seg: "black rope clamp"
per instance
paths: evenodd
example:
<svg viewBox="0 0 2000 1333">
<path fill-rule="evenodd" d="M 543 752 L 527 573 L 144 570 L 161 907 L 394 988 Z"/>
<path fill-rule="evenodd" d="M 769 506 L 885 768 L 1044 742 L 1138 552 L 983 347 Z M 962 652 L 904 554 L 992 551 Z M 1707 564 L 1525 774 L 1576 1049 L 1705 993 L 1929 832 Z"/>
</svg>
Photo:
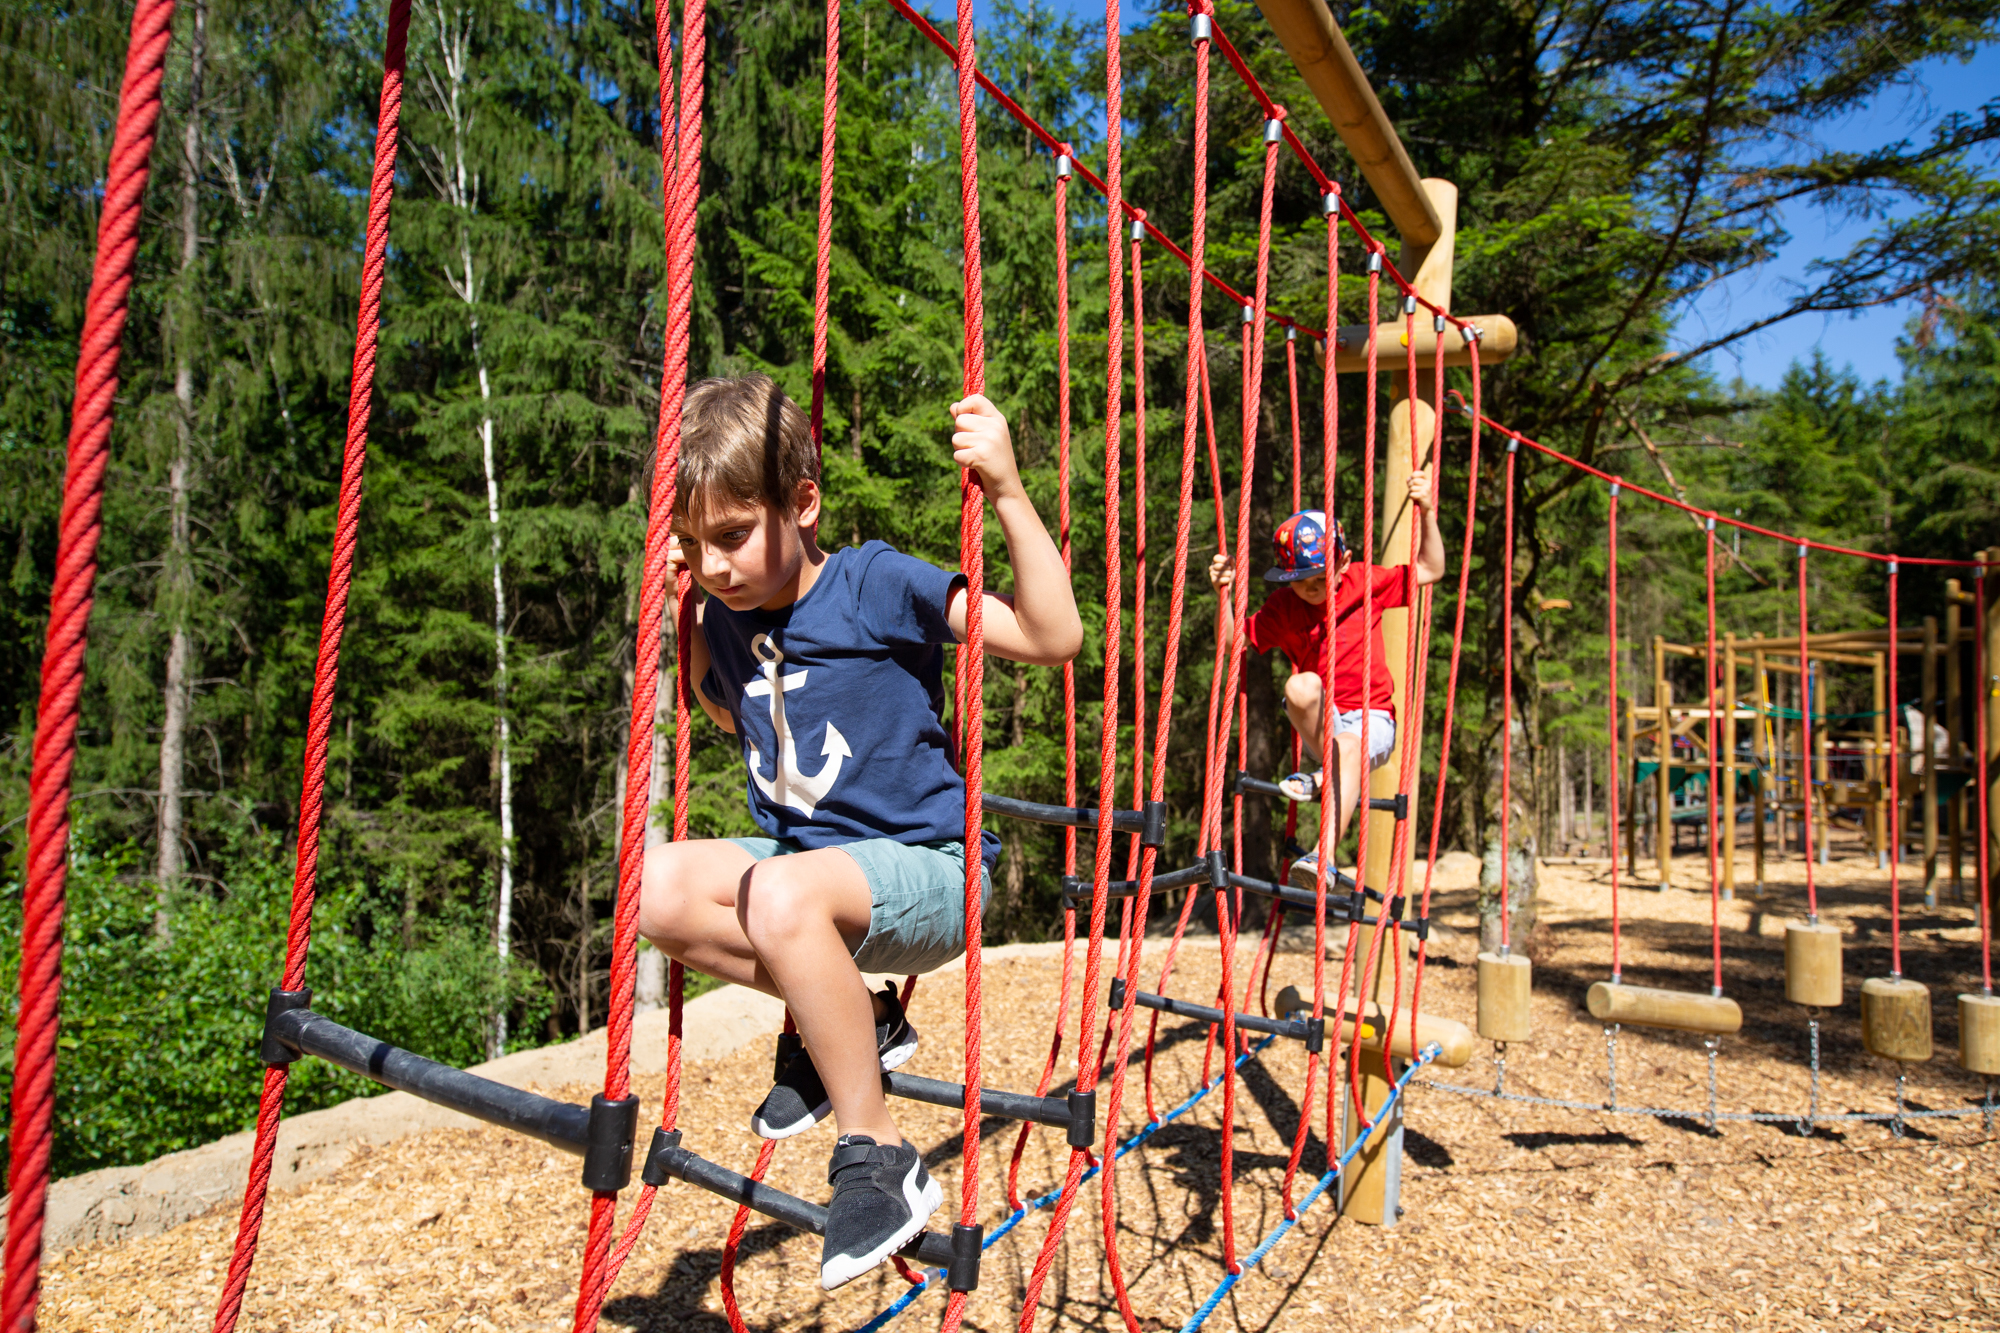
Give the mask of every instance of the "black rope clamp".
<svg viewBox="0 0 2000 1333">
<path fill-rule="evenodd" d="M 1141 845 L 1158 849 L 1164 848 L 1166 839 L 1167 811 L 1165 801 L 1146 801 L 1140 807 L 1142 822 L 1140 838 Z"/>
<path fill-rule="evenodd" d="M 1067 1137 L 1068 1145 L 1074 1148 L 1088 1148 L 1093 1145 L 1097 1108 L 1096 1089 L 1072 1090 L 1066 1098 L 1068 1112 Z"/>
<path fill-rule="evenodd" d="M 1358 886 L 1350 897 L 1348 908 L 1348 921 L 1353 922 L 1362 921 L 1366 915 L 1366 892 Z"/>
<path fill-rule="evenodd" d="M 260 1061 L 268 1067 L 286 1067 L 300 1058 L 301 1052 L 285 1044 L 278 1036 L 276 1030 L 278 1019 L 285 1014 L 310 1008 L 314 993 L 307 987 L 293 992 L 275 988 L 269 994 L 264 1026 L 258 1050 Z"/>
<path fill-rule="evenodd" d="M 632 1154 L 639 1111 L 639 1099 L 632 1095 L 612 1100 L 600 1093 L 593 1096 L 586 1126 L 586 1142 L 581 1177 L 583 1185 L 594 1192 L 617 1193 L 628 1184 L 631 1176 Z"/>
<path fill-rule="evenodd" d="M 1412 918 L 1407 928 L 1412 932 L 1418 941 L 1423 942 L 1428 940 L 1430 933 L 1430 918 L 1426 916 L 1418 916 Z"/>
<path fill-rule="evenodd" d="M 1391 898 L 1386 905 L 1388 914 L 1391 920 L 1398 923 L 1402 921 L 1406 905 L 1406 898 L 1400 894 Z"/>
<path fill-rule="evenodd" d="M 642 1182 L 657 1189 L 671 1179 L 684 1179 L 687 1159 L 692 1155 L 681 1147 L 682 1131 L 655 1128 L 641 1175 Z"/>
<path fill-rule="evenodd" d="M 1114 977 L 1111 984 L 1108 1000 L 1108 1008 L 1113 1011 L 1120 1011 L 1125 1007 L 1126 995 L 1126 983 L 1123 977 Z"/>
<path fill-rule="evenodd" d="M 1207 855 L 1210 887 L 1219 890 L 1230 888 L 1229 873 L 1225 852 L 1219 849 L 1213 849 Z"/>
<path fill-rule="evenodd" d="M 954 1224 L 950 1241 L 952 1256 L 946 1270 L 947 1288 L 954 1292 L 970 1292 L 978 1287 L 983 1246 L 983 1227 L 976 1225 Z"/>
</svg>

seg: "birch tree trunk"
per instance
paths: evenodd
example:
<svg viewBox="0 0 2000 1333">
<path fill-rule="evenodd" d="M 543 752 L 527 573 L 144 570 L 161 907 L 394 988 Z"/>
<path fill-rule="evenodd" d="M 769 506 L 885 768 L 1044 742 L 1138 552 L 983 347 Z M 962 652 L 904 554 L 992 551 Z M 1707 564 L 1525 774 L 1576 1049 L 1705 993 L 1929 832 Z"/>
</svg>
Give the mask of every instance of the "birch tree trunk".
<svg viewBox="0 0 2000 1333">
<path fill-rule="evenodd" d="M 188 285 L 199 254 L 200 110 L 205 69 L 205 2 L 197 0 L 193 7 L 188 108 L 182 148 L 180 289 L 174 334 L 176 413 L 175 452 L 168 469 L 170 536 L 162 582 L 169 637 L 165 674 L 158 799 L 156 876 L 158 883 L 153 934 L 164 941 L 170 934 L 169 897 L 183 870 L 184 813 L 182 784 L 189 705 L 191 648 L 187 625 L 192 576 L 188 494 L 194 411 L 193 368 L 190 353 L 195 324 Z"/>
<path fill-rule="evenodd" d="M 460 9 L 447 14 L 440 7 L 430 12 L 444 77 L 441 85 L 436 69 L 425 70 L 433 95 L 447 116 L 452 136 L 451 157 L 438 174 L 447 202 L 459 215 L 459 274 L 445 273 L 446 280 L 463 304 L 482 402 L 480 436 L 487 500 L 494 607 L 493 628 L 495 652 L 494 691 L 497 717 L 496 758 L 500 836 L 495 948 L 504 973 L 511 951 L 514 830 L 508 680 L 506 599 L 500 501 L 495 454 L 489 369 L 484 357 L 477 308 L 480 293 L 474 265 L 469 221 L 476 207 L 478 183 L 467 164 L 466 139 L 470 127 L 464 97 L 468 76 L 470 14 Z M 503 997 L 492 1018 L 488 1050 L 494 1059 L 504 1054 L 507 1035 L 506 1001 Z"/>
</svg>

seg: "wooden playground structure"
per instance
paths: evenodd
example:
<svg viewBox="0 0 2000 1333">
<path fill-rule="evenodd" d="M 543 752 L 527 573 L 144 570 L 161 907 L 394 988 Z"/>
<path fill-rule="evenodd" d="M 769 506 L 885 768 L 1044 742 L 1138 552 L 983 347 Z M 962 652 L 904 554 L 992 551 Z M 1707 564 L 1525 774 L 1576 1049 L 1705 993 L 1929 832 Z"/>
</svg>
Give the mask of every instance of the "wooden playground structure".
<svg viewBox="0 0 2000 1333">
<path fill-rule="evenodd" d="M 1888 628 L 1807 634 L 1803 672 L 1799 637 L 1721 637 L 1711 697 L 1677 703 L 1668 658 L 1702 658 L 1704 649 L 1655 636 L 1651 643 L 1651 703 L 1639 703 L 1642 681 L 1622 707 L 1623 760 L 1631 794 L 1620 822 L 1628 871 L 1637 877 L 1644 857 L 1652 863 L 1658 887 L 1672 886 L 1678 831 L 1688 827 L 1705 856 L 1712 798 L 1723 897 L 1736 895 L 1740 841 L 1750 835 L 1752 892 L 1763 894 L 1768 858 L 1801 848 L 1802 786 L 1812 784 L 1810 845 L 1820 864 L 1826 864 L 1834 828 L 1858 829 L 1878 868 L 1888 866 L 1892 764 L 1904 852 L 1920 845 L 1925 902 L 1934 906 L 1946 876 L 1954 900 L 1963 901 L 1977 858 L 1974 707 L 1987 708 L 1988 750 L 2000 735 L 2000 690 L 1979 688 L 1974 662 L 2000 663 L 2000 618 L 1989 618 L 1983 652 L 1975 652 L 1977 631 L 1966 611 L 1975 599 L 1956 579 L 1947 582 L 1947 614 L 1897 628 L 1901 700 L 1888 700 Z M 1832 712 L 1833 674 L 1848 670 L 1868 673 L 1870 706 L 1861 712 Z M 1716 720 L 1716 792 L 1710 792 L 1710 719 Z M 2000 791 L 1987 791 L 1994 826 L 2000 827 Z M 2000 558 L 1998 547 L 1978 558 Z"/>
</svg>

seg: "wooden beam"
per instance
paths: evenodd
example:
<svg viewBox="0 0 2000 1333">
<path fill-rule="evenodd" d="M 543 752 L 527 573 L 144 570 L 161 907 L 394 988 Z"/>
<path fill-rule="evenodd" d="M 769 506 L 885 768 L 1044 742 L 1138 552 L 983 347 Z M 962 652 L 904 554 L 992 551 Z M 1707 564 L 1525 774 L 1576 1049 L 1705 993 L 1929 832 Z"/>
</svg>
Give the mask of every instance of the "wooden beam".
<svg viewBox="0 0 2000 1333">
<path fill-rule="evenodd" d="M 1446 234 L 1447 224 L 1428 192 L 1324 0 L 1258 0 L 1261 11 L 1343 141 L 1385 213 L 1407 245 L 1428 248 Z"/>
<path fill-rule="evenodd" d="M 1518 331 L 1512 320 L 1502 314 L 1465 317 L 1480 329 L 1480 359 L 1483 368 L 1508 360 L 1518 348 Z M 1335 338 L 1335 373 L 1360 373 L 1366 371 L 1367 325 L 1340 326 Z M 1400 369 L 1405 363 L 1405 324 L 1401 319 L 1377 325 L 1378 359 L 1382 368 Z M 1431 315 L 1420 310 L 1410 344 L 1415 349 L 1421 369 L 1426 372 L 1433 366 L 1438 337 Z M 1443 336 L 1446 367 L 1469 367 L 1470 356 L 1463 333 L 1454 325 L 1448 325 Z M 1313 349 L 1317 364 L 1324 370 L 1326 354 L 1325 343 L 1315 343 Z"/>
</svg>

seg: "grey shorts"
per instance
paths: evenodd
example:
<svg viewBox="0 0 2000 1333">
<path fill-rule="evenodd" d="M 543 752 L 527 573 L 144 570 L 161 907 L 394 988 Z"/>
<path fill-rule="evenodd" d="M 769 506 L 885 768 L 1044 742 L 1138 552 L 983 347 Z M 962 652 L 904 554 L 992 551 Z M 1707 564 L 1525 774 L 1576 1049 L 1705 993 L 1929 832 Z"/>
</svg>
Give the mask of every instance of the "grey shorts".
<svg viewBox="0 0 2000 1333">
<path fill-rule="evenodd" d="M 862 869 L 871 889 L 870 929 L 852 956 L 858 968 L 869 973 L 918 974 L 934 971 L 964 954 L 966 944 L 964 843 L 949 841 L 910 845 L 879 837 L 839 845 Z M 727 839 L 760 860 L 803 851 L 796 841 L 756 837 Z M 992 890 L 990 872 L 982 866 L 982 904 L 989 904 Z"/>
</svg>

